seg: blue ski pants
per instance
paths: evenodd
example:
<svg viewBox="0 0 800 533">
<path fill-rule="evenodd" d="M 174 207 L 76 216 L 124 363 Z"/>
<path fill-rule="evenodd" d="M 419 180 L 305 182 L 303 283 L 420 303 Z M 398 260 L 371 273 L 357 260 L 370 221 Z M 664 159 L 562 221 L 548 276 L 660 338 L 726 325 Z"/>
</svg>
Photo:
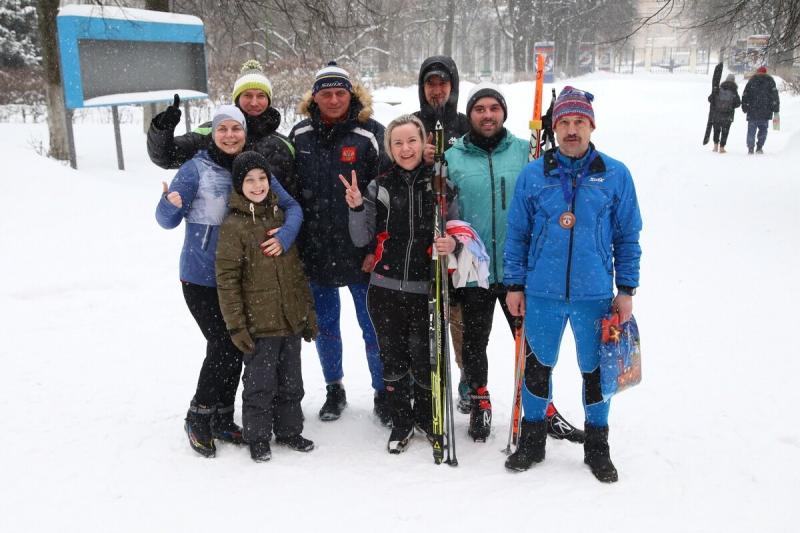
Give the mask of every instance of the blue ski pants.
<svg viewBox="0 0 800 533">
<path fill-rule="evenodd" d="M 747 138 L 746 140 L 748 149 L 752 150 L 755 146 L 758 150 L 762 149 L 766 140 L 769 127 L 769 120 L 748 120 Z"/>
<path fill-rule="evenodd" d="M 525 420 L 540 421 L 545 419 L 547 407 L 552 397 L 552 370 L 557 362 L 561 343 L 567 322 L 569 321 L 575 340 L 579 368 L 583 377 L 583 402 L 586 422 L 594 426 L 607 427 L 610 402 L 603 402 L 600 387 L 599 352 L 601 332 L 601 319 L 609 313 L 611 301 L 607 299 L 571 302 L 535 297 L 526 297 L 525 335 L 532 350 L 525 363 L 525 378 L 522 390 L 522 400 Z"/>
<path fill-rule="evenodd" d="M 315 342 L 325 380 L 328 384 L 342 380 L 344 375 L 342 361 L 342 341 L 340 325 L 341 304 L 338 287 L 319 285 L 311 283 L 319 331 Z M 367 309 L 367 294 L 368 284 L 352 284 L 347 286 L 353 299 L 358 322 L 362 332 L 373 390 L 380 391 L 384 390 L 383 379 L 383 371 L 377 337 Z"/>
</svg>

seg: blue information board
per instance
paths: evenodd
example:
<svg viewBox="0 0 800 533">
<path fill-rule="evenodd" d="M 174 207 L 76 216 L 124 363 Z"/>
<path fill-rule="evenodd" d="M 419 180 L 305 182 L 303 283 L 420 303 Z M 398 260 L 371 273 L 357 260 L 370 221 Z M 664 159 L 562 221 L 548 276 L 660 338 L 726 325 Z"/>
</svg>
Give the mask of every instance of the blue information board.
<svg viewBox="0 0 800 533">
<path fill-rule="evenodd" d="M 204 26 L 198 17 L 138 9 L 88 5 L 69 5 L 61 8 L 57 18 L 58 38 L 66 107 L 70 109 L 170 101 L 177 92 L 183 100 L 207 98 L 207 80 Z"/>
</svg>

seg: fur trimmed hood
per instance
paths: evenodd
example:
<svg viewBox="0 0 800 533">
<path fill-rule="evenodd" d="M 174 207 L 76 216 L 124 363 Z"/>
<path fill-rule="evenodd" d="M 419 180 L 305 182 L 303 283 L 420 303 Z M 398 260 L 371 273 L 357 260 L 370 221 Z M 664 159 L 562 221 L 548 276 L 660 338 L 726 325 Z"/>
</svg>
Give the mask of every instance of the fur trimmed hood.
<svg viewBox="0 0 800 533">
<path fill-rule="evenodd" d="M 352 87 L 351 112 L 354 105 L 360 105 L 361 107 L 357 117 L 358 122 L 365 123 L 372 117 L 373 113 L 372 103 L 373 103 L 371 92 L 358 81 L 352 81 Z M 308 90 L 303 96 L 297 107 L 297 112 L 312 118 L 312 112 L 318 108 L 314 101 L 311 90 Z"/>
</svg>

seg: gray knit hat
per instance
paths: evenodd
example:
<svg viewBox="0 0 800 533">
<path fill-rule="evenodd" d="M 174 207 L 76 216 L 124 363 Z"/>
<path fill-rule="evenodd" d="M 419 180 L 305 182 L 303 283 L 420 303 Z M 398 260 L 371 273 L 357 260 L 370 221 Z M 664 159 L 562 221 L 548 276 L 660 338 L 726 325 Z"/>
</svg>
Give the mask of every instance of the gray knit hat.
<svg viewBox="0 0 800 533">
<path fill-rule="evenodd" d="M 246 132 L 247 127 L 245 118 L 241 110 L 234 105 L 226 104 L 225 105 L 221 105 L 216 108 L 212 120 L 212 135 L 220 123 L 226 120 L 233 120 L 240 123 L 245 131 Z"/>
</svg>

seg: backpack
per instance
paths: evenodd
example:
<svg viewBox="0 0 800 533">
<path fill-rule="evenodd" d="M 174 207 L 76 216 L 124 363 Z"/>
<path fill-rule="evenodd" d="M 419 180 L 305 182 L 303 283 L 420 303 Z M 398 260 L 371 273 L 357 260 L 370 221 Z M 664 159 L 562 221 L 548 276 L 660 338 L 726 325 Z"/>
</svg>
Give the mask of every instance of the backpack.
<svg viewBox="0 0 800 533">
<path fill-rule="evenodd" d="M 727 88 L 720 88 L 719 92 L 716 99 L 715 106 L 716 111 L 726 113 L 732 111 L 734 108 L 734 103 L 736 95 L 735 92 Z"/>
</svg>

